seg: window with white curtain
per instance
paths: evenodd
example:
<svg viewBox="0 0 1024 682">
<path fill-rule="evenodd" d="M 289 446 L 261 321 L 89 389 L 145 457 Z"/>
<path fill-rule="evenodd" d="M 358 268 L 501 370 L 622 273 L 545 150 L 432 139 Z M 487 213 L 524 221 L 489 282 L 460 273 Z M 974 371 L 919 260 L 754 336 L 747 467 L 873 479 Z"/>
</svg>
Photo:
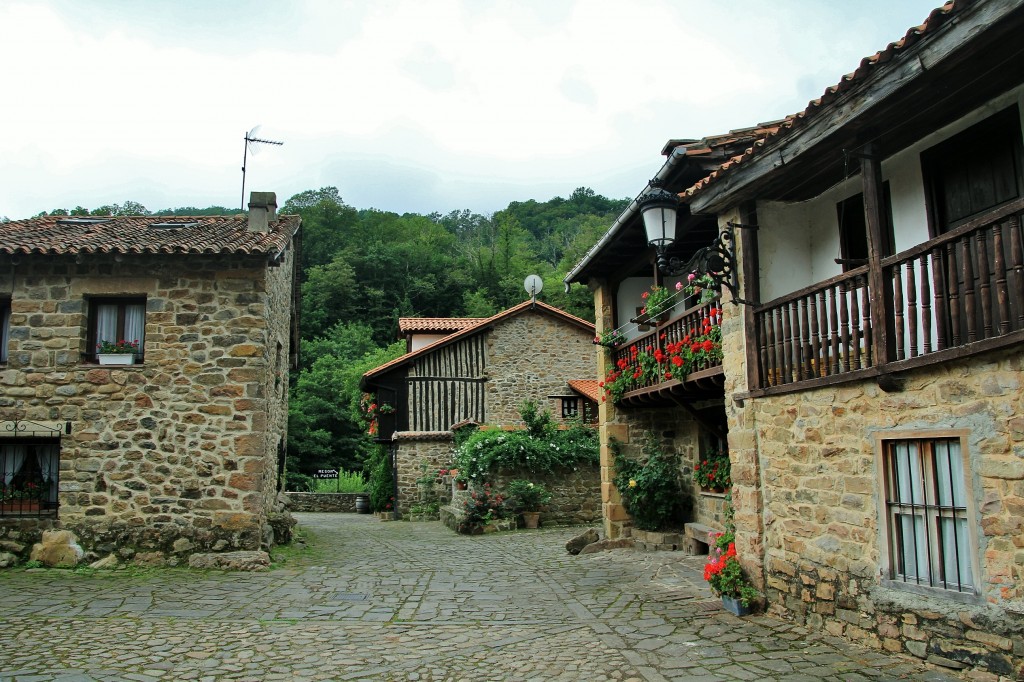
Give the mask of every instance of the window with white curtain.
<svg viewBox="0 0 1024 682">
<path fill-rule="evenodd" d="M 0 364 L 6 363 L 8 359 L 8 350 L 10 331 L 10 314 L 11 312 L 10 301 L 5 299 L 0 299 Z"/>
<path fill-rule="evenodd" d="M 50 514 L 57 509 L 59 477 L 59 441 L 51 439 L 0 439 L 0 516 L 29 516 Z"/>
<path fill-rule="evenodd" d="M 889 578 L 895 581 L 959 592 L 975 593 L 977 584 L 972 558 L 978 553 L 973 546 L 969 526 L 970 493 L 965 475 L 964 448 L 961 438 L 914 438 L 882 441 L 886 488 L 885 507 L 889 552 Z"/>
<path fill-rule="evenodd" d="M 94 357 L 98 343 L 103 341 L 115 343 L 121 341 L 138 342 L 137 362 L 141 362 L 144 356 L 145 340 L 145 317 L 146 301 L 144 297 L 124 297 L 120 298 L 90 298 L 89 323 L 89 354 Z"/>
</svg>

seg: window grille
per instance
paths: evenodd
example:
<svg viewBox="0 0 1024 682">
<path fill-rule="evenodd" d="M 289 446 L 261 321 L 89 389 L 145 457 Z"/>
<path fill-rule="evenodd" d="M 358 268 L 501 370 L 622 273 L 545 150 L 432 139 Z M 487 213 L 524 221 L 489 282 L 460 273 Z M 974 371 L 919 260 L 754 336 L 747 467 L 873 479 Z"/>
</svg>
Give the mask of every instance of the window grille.
<svg viewBox="0 0 1024 682">
<path fill-rule="evenodd" d="M 46 439 L 12 439 L 0 442 L 0 516 L 49 516 L 57 509 L 59 480 L 59 441 Z"/>
<path fill-rule="evenodd" d="M 960 592 L 974 592 L 974 583 L 968 527 L 967 498 L 960 439 L 913 439 L 885 441 L 886 508 L 890 550 L 890 578 L 899 581 Z"/>
</svg>

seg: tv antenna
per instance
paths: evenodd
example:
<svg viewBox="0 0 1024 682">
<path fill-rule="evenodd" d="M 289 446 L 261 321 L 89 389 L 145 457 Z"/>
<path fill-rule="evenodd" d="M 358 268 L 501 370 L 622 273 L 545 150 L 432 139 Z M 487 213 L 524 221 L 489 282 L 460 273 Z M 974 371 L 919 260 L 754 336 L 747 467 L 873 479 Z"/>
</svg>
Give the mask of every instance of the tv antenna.
<svg viewBox="0 0 1024 682">
<path fill-rule="evenodd" d="M 244 135 L 245 143 L 243 155 L 242 176 L 242 187 L 241 210 L 245 211 L 245 180 L 247 157 L 248 152 L 251 151 L 255 155 L 258 151 L 260 144 L 267 144 L 279 146 L 283 145 L 283 142 L 266 139 L 257 137 L 261 126 L 257 125 Z"/>
</svg>

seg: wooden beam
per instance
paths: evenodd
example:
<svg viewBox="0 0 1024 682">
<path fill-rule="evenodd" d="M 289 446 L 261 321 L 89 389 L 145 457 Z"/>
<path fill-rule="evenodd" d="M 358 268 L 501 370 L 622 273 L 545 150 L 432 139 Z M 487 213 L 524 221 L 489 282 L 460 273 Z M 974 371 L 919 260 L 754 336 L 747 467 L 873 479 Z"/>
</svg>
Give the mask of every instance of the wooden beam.
<svg viewBox="0 0 1024 682">
<path fill-rule="evenodd" d="M 741 258 L 742 294 L 748 301 L 760 301 L 759 247 L 756 227 L 758 223 L 755 202 L 749 202 L 741 208 L 740 223 L 751 227 L 738 229 L 739 252 Z M 760 335 L 757 331 L 756 319 L 754 305 L 743 305 L 743 325 L 745 340 L 746 372 L 748 389 L 761 387 L 762 371 L 760 360 Z"/>
<path fill-rule="evenodd" d="M 894 294 L 891 279 L 885 277 L 881 266 L 885 245 L 884 235 L 887 229 L 881 166 L 881 161 L 874 152 L 874 147 L 870 143 L 861 149 L 861 176 L 868 245 L 868 283 L 870 291 L 870 310 L 873 365 L 883 365 L 895 359 L 895 336 L 891 324 L 894 319 Z"/>
</svg>

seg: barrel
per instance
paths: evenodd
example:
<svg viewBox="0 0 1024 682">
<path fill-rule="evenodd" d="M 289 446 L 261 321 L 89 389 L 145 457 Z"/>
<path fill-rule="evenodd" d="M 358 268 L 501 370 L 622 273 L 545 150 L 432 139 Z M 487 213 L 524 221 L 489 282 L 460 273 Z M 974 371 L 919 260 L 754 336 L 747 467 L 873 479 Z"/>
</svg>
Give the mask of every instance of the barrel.
<svg viewBox="0 0 1024 682">
<path fill-rule="evenodd" d="M 364 495 L 357 495 L 355 499 L 355 508 L 357 513 L 364 514 L 370 513 L 370 505 L 368 496 Z"/>
</svg>

